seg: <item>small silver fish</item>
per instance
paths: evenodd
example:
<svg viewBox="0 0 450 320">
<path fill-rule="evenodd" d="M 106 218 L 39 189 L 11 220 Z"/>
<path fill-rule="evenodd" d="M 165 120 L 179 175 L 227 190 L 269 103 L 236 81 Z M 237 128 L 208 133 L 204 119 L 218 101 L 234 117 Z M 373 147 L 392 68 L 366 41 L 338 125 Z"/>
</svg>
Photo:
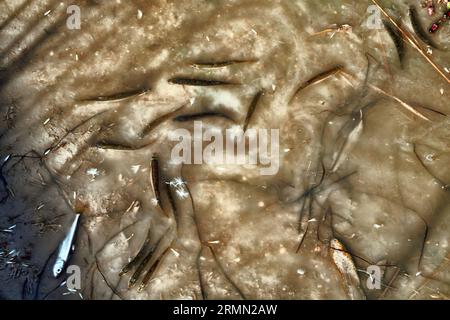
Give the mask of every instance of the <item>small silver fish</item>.
<svg viewBox="0 0 450 320">
<path fill-rule="evenodd" d="M 60 245 L 58 250 L 58 254 L 55 263 L 53 267 L 53 274 L 55 278 L 59 277 L 64 269 L 67 262 L 70 254 L 74 250 L 73 244 L 80 216 L 80 214 L 76 214 L 75 218 L 70 228 L 68 233 Z"/>
</svg>

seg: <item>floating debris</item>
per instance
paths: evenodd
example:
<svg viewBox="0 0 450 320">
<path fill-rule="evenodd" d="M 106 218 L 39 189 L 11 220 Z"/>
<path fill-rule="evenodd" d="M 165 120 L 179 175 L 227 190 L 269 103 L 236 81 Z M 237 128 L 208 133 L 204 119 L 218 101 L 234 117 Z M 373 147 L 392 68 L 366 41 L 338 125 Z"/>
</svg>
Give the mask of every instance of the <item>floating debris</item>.
<svg viewBox="0 0 450 320">
<path fill-rule="evenodd" d="M 165 183 L 172 187 L 177 188 L 184 185 L 185 183 L 181 177 L 177 177 Z"/>
<path fill-rule="evenodd" d="M 0 230 L 1 232 L 8 233 L 13 233 L 15 228 L 16 228 L 16 224 L 13 225 L 6 229 Z"/>
<path fill-rule="evenodd" d="M 348 294 L 351 299 L 364 299 L 365 297 L 363 292 L 360 287 L 360 280 L 358 276 L 356 267 L 352 258 L 352 257 L 341 242 L 337 239 L 332 239 L 330 243 L 330 253 L 333 261 L 346 284 L 346 290 Z"/>
<path fill-rule="evenodd" d="M 86 171 L 86 175 L 87 174 L 91 176 L 91 179 L 95 179 L 100 173 L 98 169 L 96 168 L 90 168 Z"/>
<path fill-rule="evenodd" d="M 8 162 L 12 155 L 10 154 L 8 155 L 4 158 L 3 163 L 4 165 L 7 161 Z"/>
<path fill-rule="evenodd" d="M 439 20 L 433 23 L 429 29 L 430 34 L 431 33 L 434 33 L 438 31 L 441 27 L 443 23 L 444 23 L 448 20 L 450 20 L 450 7 L 448 7 L 447 10 Z"/>
<path fill-rule="evenodd" d="M 61 294 L 64 296 L 71 295 L 78 295 L 83 301 L 84 299 L 84 298 L 81 292 L 75 289 L 71 288 L 67 288 L 68 291 Z M 63 285 L 62 283 L 61 286 Z"/>
<path fill-rule="evenodd" d="M 135 174 L 138 172 L 141 166 L 139 165 L 132 165 L 131 167 L 131 171 Z"/>
<path fill-rule="evenodd" d="M 140 202 L 138 200 L 134 200 L 126 210 L 125 213 L 127 213 L 131 211 L 135 212 L 134 213 L 138 211 L 140 207 Z"/>
<path fill-rule="evenodd" d="M 330 39 L 334 37 L 336 33 L 341 33 L 352 32 L 352 26 L 348 24 L 336 25 L 338 24 L 333 24 L 332 26 L 321 31 L 315 33 L 311 35 L 313 36 L 317 36 L 319 35 L 331 33 Z"/>
<path fill-rule="evenodd" d="M 27 270 L 31 266 L 28 264 L 23 262 L 24 257 L 21 255 L 21 251 L 16 249 L 8 250 L 4 249 L 0 251 L 0 270 L 3 269 L 8 268 L 10 272 L 9 273 L 9 277 L 14 279 L 19 277 L 23 275 Z"/>
<path fill-rule="evenodd" d="M 177 188 L 176 193 L 180 199 L 184 199 L 188 198 L 189 194 L 186 190 L 182 189 L 178 189 Z"/>
<path fill-rule="evenodd" d="M 186 199 L 189 195 L 189 194 L 185 187 L 186 183 L 181 177 L 177 177 L 165 183 L 167 184 L 171 187 L 175 189 L 175 192 L 180 199 Z"/>
<path fill-rule="evenodd" d="M 434 15 L 436 11 L 435 10 L 435 6 L 433 2 L 433 0 L 425 0 L 421 2 L 421 7 L 428 10 L 427 11 L 427 12 L 429 16 L 433 16 Z"/>
<path fill-rule="evenodd" d="M 59 216 L 52 219 L 37 219 L 33 221 L 31 221 L 31 225 L 35 226 L 39 229 L 38 234 L 43 234 L 48 231 L 57 231 L 61 226 L 60 224 L 56 223 L 56 220 L 61 216 Z"/>
<path fill-rule="evenodd" d="M 409 14 L 412 27 L 416 35 L 426 44 L 434 48 L 437 48 L 437 46 L 429 36 L 426 31 L 422 28 L 417 12 L 413 6 L 411 6 L 409 10 Z"/>
<path fill-rule="evenodd" d="M 174 249 L 172 248 L 170 248 L 170 249 L 175 256 L 178 257 L 180 256 L 180 253 Z"/>
</svg>

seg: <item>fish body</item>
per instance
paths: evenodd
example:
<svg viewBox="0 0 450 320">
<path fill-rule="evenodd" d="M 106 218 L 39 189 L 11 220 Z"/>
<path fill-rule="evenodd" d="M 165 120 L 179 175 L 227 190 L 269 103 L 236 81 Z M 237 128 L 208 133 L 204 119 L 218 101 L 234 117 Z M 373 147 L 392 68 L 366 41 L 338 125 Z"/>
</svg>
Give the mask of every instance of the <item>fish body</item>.
<svg viewBox="0 0 450 320">
<path fill-rule="evenodd" d="M 224 118 L 230 120 L 234 120 L 229 116 L 224 113 L 220 112 L 209 111 L 211 112 L 203 112 L 199 113 L 187 114 L 180 115 L 174 118 L 173 120 L 177 122 L 184 122 L 196 120 L 199 120 L 206 117 L 219 117 Z"/>
<path fill-rule="evenodd" d="M 168 80 L 169 83 L 180 85 L 195 86 L 216 86 L 231 85 L 232 83 L 224 81 L 216 80 L 199 79 L 195 78 L 173 78 Z"/>
<path fill-rule="evenodd" d="M 55 263 L 53 267 L 53 274 L 55 278 L 59 277 L 64 269 L 69 258 L 70 253 L 73 251 L 73 245 L 78 224 L 80 216 L 80 214 L 76 214 L 75 218 L 70 228 L 68 233 L 60 245 L 58 250 L 58 254 Z"/>
<path fill-rule="evenodd" d="M 138 266 L 134 273 L 129 280 L 128 287 L 128 288 L 132 288 L 135 285 L 145 268 L 148 264 L 152 258 L 156 250 L 157 250 L 162 238 L 160 239 L 159 239 L 157 243 L 150 248 L 149 252 L 148 252 L 143 260 Z"/>
<path fill-rule="evenodd" d="M 294 94 L 291 99 L 291 102 L 297 95 L 297 94 L 307 87 L 318 84 L 326 80 L 343 72 L 343 67 L 339 65 L 331 69 L 321 73 L 308 80 L 297 88 Z"/>
<path fill-rule="evenodd" d="M 153 156 L 152 158 L 151 165 L 151 181 L 152 187 L 156 200 L 158 206 L 162 209 L 161 204 L 160 182 L 159 163 L 157 156 Z"/>
<path fill-rule="evenodd" d="M 125 266 L 124 266 L 119 274 L 119 276 L 121 276 L 127 273 L 136 265 L 141 261 L 144 256 L 150 245 L 150 228 L 148 234 L 148 235 L 141 248 L 135 257 Z"/>
<path fill-rule="evenodd" d="M 248 126 L 251 118 L 256 109 L 256 107 L 263 93 L 264 92 L 260 91 L 253 97 L 252 101 L 248 110 L 244 124 L 244 129 L 243 127 L 244 132 L 247 131 Z"/>
<path fill-rule="evenodd" d="M 139 292 L 143 290 L 146 286 L 154 274 L 156 270 L 160 264 L 161 261 L 169 251 L 170 247 L 168 247 L 162 254 L 152 265 L 145 275 L 138 289 Z"/>
<path fill-rule="evenodd" d="M 193 64 L 192 67 L 200 69 L 203 68 L 221 68 L 230 66 L 235 64 L 250 63 L 255 63 L 259 60 L 254 59 L 252 60 L 231 60 L 216 62 L 198 62 Z"/>
<path fill-rule="evenodd" d="M 150 88 L 140 88 L 140 89 L 123 92 L 110 95 L 99 96 L 94 98 L 83 100 L 84 101 L 102 102 L 115 101 L 121 101 L 130 98 L 140 96 L 150 91 Z"/>
<path fill-rule="evenodd" d="M 357 125 L 353 129 L 348 136 L 341 148 L 334 154 L 333 158 L 334 162 L 331 171 L 336 172 L 342 164 L 358 141 L 362 133 L 364 128 L 362 110 L 360 113 L 360 119 Z"/>
</svg>

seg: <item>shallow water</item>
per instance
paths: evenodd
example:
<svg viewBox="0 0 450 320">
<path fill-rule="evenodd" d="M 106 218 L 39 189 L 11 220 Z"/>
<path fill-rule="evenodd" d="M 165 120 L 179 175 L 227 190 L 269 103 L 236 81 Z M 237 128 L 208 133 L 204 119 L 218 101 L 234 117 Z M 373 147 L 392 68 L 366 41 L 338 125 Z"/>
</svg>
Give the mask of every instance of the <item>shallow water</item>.
<svg viewBox="0 0 450 320">
<path fill-rule="evenodd" d="M 449 23 L 432 37 L 437 49 L 418 43 L 441 70 L 441 74 L 409 43 L 395 40 L 382 24 L 377 28 L 369 27 L 371 1 L 209 1 L 130 1 L 125 4 L 87 0 L 81 3 L 81 29 L 68 30 L 65 1 L 9 1 L 0 4 L 1 109 L 4 115 L 1 130 L 1 156 L 13 155 L 2 168 L 4 201 L 0 205 L 0 230 L 1 260 L 1 298 L 76 299 L 224 299 L 447 299 L 450 293 L 448 258 L 450 211 L 448 162 L 450 158 L 449 104 L 450 79 Z M 239 128 L 248 122 L 248 129 L 279 129 L 279 170 L 273 175 L 261 175 L 262 165 L 173 164 L 171 135 L 178 129 L 193 131 L 195 121 L 174 121 L 176 117 L 200 113 L 204 128 Z M 77 200 L 85 205 L 70 264 L 81 267 L 81 289 L 71 295 L 61 283 L 67 275 L 55 280 L 50 273 L 56 250 L 71 225 Z M 425 29 L 439 16 L 429 17 L 418 1 L 378 1 L 400 26 L 417 38 L 407 13 L 410 6 L 415 6 L 421 26 Z M 156 249 L 144 272 L 155 266 L 145 290 L 137 290 L 145 274 L 140 275 L 137 285 L 128 289 L 128 283 L 136 268 L 120 277 L 120 270 L 138 254 L 148 236 Z M 161 207 L 155 202 L 151 164 L 157 154 L 160 169 Z M 380 266 L 380 289 L 368 288 L 368 266 Z M 177 84 L 176 78 L 222 82 L 217 85 Z M 249 108 L 260 92 L 259 100 L 249 118 Z M 176 185 L 178 176 L 186 183 L 181 186 Z"/>
</svg>

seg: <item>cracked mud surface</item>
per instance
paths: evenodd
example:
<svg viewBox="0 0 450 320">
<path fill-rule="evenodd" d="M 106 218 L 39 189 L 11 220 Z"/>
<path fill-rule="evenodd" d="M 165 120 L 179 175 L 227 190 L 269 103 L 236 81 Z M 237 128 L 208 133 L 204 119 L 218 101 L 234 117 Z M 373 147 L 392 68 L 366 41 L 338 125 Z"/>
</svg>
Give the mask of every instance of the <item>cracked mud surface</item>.
<svg viewBox="0 0 450 320">
<path fill-rule="evenodd" d="M 450 219 L 450 130 L 449 109 L 450 85 L 409 43 L 398 44 L 385 28 L 367 29 L 369 1 L 229 1 L 81 1 L 81 30 L 66 29 L 68 2 L 7 0 L 0 4 L 0 105 L 1 109 L 0 154 L 3 159 L 11 155 L 2 167 L 0 222 L 0 274 L 0 298 L 79 299 L 59 285 L 64 278 L 54 279 L 50 273 L 55 251 L 71 225 L 77 201 L 85 205 L 76 239 L 75 253 L 69 263 L 81 266 L 83 299 L 448 299 L 450 292 L 449 241 Z M 193 130 L 193 121 L 173 121 L 177 117 L 201 113 L 213 115 L 202 117 L 203 126 L 220 129 L 242 127 L 248 119 L 248 128 L 280 130 L 280 167 L 276 175 L 262 176 L 257 165 L 179 165 L 171 163 L 171 133 L 180 128 Z M 407 12 L 410 5 L 415 6 L 422 26 L 427 27 L 435 18 L 429 18 L 417 1 L 379 1 L 401 26 L 415 35 Z M 444 70 L 450 68 L 450 24 L 431 37 L 437 46 L 427 54 Z M 146 240 L 156 250 L 134 287 L 128 285 L 136 267 L 120 276 L 121 269 L 138 254 Z M 151 181 L 153 155 L 158 155 L 160 171 L 161 207 L 157 204 Z M 382 272 L 380 289 L 370 290 L 367 286 L 367 267 L 378 264 Z M 250 120 L 246 117 L 257 93 L 261 93 Z M 184 179 L 183 196 L 176 192 L 177 177 Z M 142 291 L 138 287 L 152 265 L 149 281 Z M 351 25 L 349 30 L 333 30 L 334 26 Z M 180 79 L 195 79 L 199 81 L 180 84 Z"/>
</svg>

